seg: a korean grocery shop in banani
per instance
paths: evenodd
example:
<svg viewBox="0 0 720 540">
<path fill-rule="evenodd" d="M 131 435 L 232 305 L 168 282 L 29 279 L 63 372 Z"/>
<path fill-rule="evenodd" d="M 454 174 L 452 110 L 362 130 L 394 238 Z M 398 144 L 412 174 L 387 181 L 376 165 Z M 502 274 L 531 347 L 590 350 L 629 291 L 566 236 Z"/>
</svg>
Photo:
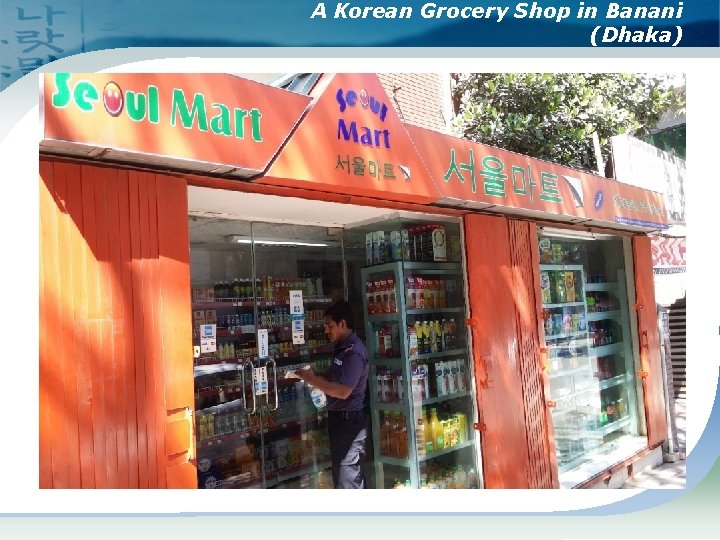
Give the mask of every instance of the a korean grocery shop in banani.
<svg viewBox="0 0 720 540">
<path fill-rule="evenodd" d="M 354 307 L 355 326 L 370 351 L 366 472 L 370 488 L 556 488 L 607 485 L 620 472 L 658 452 L 666 434 L 660 349 L 656 322 L 649 232 L 667 226 L 663 200 L 657 193 L 403 123 L 375 74 L 322 74 L 307 96 L 227 74 L 45 74 L 42 93 L 43 135 L 40 147 L 40 488 L 331 488 L 325 410 L 315 408 L 305 386 L 283 378 L 284 372 L 309 362 L 321 367 L 332 361 L 332 350 L 323 333 L 323 312 L 332 301 L 346 297 Z"/>
</svg>

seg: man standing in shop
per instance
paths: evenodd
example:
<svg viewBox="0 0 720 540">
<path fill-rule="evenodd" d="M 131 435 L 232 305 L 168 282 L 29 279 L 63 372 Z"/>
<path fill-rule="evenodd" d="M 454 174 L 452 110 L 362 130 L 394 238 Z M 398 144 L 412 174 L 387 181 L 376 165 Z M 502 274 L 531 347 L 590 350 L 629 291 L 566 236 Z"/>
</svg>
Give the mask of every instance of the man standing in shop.
<svg viewBox="0 0 720 540">
<path fill-rule="evenodd" d="M 335 345 L 334 357 L 330 369 L 319 374 L 311 369 L 297 370 L 296 375 L 307 383 L 321 390 L 327 395 L 328 425 L 333 480 L 335 489 L 365 489 L 365 480 L 362 468 L 365 453 L 366 425 L 365 415 L 363 408 L 368 376 L 368 354 L 366 348 L 354 330 L 351 307 L 347 301 L 341 300 L 328 307 L 324 315 L 325 333 Z"/>
</svg>

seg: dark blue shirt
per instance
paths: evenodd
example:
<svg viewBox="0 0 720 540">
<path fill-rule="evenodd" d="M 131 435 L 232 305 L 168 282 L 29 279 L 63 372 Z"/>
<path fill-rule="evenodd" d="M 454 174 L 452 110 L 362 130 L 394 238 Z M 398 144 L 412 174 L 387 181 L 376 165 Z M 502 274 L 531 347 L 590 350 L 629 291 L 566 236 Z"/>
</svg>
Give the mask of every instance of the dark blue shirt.
<svg viewBox="0 0 720 540">
<path fill-rule="evenodd" d="M 329 380 L 353 388 L 349 398 L 343 399 L 327 396 L 327 408 L 331 411 L 362 411 L 368 376 L 368 354 L 364 345 L 354 331 L 345 341 L 335 347 L 334 356 L 330 369 Z"/>
</svg>

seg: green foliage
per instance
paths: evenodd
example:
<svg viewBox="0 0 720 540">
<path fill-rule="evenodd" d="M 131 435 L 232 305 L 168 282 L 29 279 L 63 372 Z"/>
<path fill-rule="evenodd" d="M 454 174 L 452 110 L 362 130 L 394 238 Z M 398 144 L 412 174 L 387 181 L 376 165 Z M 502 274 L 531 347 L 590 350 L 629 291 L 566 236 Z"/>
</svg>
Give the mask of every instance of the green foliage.
<svg viewBox="0 0 720 540">
<path fill-rule="evenodd" d="M 670 109 L 685 109 L 685 94 L 673 92 L 669 75 L 568 73 L 480 73 L 476 74 L 453 74 L 453 97 L 458 113 L 453 122 L 453 129 L 458 135 L 479 142 L 584 170 L 596 170 L 592 136 L 597 131 L 604 160 L 610 155 L 610 136 L 627 133 L 640 138 L 648 134 L 657 124 L 663 113 Z"/>
</svg>

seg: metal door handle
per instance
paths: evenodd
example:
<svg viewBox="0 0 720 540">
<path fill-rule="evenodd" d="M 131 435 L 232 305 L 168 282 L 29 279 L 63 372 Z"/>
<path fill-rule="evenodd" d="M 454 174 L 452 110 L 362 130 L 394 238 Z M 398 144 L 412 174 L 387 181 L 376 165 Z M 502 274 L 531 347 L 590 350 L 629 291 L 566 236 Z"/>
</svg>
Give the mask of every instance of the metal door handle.
<svg viewBox="0 0 720 540">
<path fill-rule="evenodd" d="M 269 400 L 267 398 L 268 407 L 270 411 L 276 411 L 279 406 L 279 402 L 277 376 L 277 368 L 276 361 L 272 358 L 266 361 L 266 365 L 272 363 L 273 367 L 274 386 L 275 390 L 275 404 L 274 408 L 270 407 Z"/>
<path fill-rule="evenodd" d="M 240 364 L 241 386 L 242 392 L 242 406 L 245 411 L 247 411 L 247 405 L 245 385 L 245 379 L 244 375 L 246 362 L 242 361 Z"/>
<path fill-rule="evenodd" d="M 253 361 L 249 359 L 244 363 L 250 366 L 251 374 L 251 392 L 253 399 L 253 406 L 252 410 L 247 414 L 255 414 L 257 410 L 256 396 L 255 391 L 255 374 Z M 243 369 L 244 371 L 244 366 Z"/>
</svg>

